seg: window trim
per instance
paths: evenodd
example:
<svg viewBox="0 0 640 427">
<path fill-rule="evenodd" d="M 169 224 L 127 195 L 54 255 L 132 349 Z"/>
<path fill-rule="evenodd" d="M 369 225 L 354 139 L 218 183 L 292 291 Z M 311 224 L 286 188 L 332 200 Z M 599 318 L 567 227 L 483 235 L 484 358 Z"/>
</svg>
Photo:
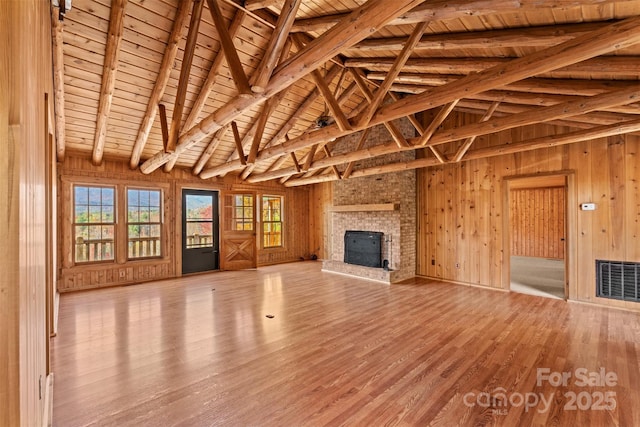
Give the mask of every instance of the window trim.
<svg viewBox="0 0 640 427">
<path fill-rule="evenodd" d="M 260 223 L 259 230 L 260 228 L 260 248 L 264 250 L 280 250 L 285 249 L 285 216 L 284 214 L 285 196 L 281 194 L 266 193 L 259 196 L 260 202 L 260 214 L 258 218 Z M 280 201 L 280 221 L 263 221 L 263 206 L 264 198 L 278 198 Z M 265 223 L 276 224 L 280 223 L 280 245 L 274 246 L 265 246 L 265 232 L 264 227 Z"/>
<path fill-rule="evenodd" d="M 143 260 L 161 259 L 164 258 L 165 250 L 165 244 L 164 240 L 165 232 L 164 209 L 164 193 L 163 188 L 157 187 L 149 187 L 133 185 L 134 186 L 124 185 L 124 192 L 125 218 L 124 231 L 126 243 L 126 262 L 133 262 Z M 159 237 L 160 251 L 159 255 L 140 257 L 129 257 L 129 225 L 131 224 L 129 221 L 129 190 L 146 191 L 159 191 L 159 214 L 160 218 L 158 223 L 132 223 L 135 225 L 153 225 L 158 224 L 160 227 L 160 235 Z"/>
<path fill-rule="evenodd" d="M 118 189 L 116 184 L 108 185 L 93 183 L 76 182 L 71 185 L 71 230 L 72 262 L 74 266 L 82 266 L 100 264 L 107 264 L 116 263 L 117 257 L 118 235 Z M 107 223 L 102 222 L 98 223 L 89 222 L 85 223 L 76 223 L 76 187 L 95 188 L 108 188 L 113 190 L 113 222 Z M 77 245 L 76 228 L 83 225 L 92 226 L 113 226 L 113 234 L 112 249 L 113 257 L 109 259 L 78 261 L 76 257 L 77 251 Z"/>
</svg>

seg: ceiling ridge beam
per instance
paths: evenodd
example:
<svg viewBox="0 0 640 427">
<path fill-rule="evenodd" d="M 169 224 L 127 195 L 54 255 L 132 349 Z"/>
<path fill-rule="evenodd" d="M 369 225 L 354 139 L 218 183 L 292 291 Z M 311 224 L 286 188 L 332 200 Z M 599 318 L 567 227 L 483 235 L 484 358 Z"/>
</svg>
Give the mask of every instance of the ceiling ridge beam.
<svg viewBox="0 0 640 427">
<path fill-rule="evenodd" d="M 115 87 L 118 65 L 120 49 L 123 36 L 125 8 L 127 4 L 128 0 L 112 0 L 111 5 L 109 24 L 104 60 L 100 95 L 97 116 L 92 157 L 92 161 L 94 165 L 100 165 L 102 162 L 107 130 L 107 123 L 110 112 Z"/>
<path fill-rule="evenodd" d="M 137 135 L 132 151 L 129 165 L 131 169 L 137 168 L 158 110 L 158 106 L 163 96 L 168 83 L 175 59 L 177 55 L 179 42 L 183 35 L 186 22 L 189 15 L 189 8 L 191 0 L 181 1 L 174 18 L 173 27 L 166 46 L 160 68 L 159 73 L 149 98 L 144 116 Z"/>
<path fill-rule="evenodd" d="M 392 19 L 421 3 L 424 0 L 396 0 L 391 3 L 386 0 L 370 0 L 361 6 L 353 10 L 349 16 L 324 34 L 310 43 L 293 57 L 275 70 L 264 93 L 250 97 L 237 97 L 206 117 L 182 135 L 176 150 L 178 154 L 190 148 L 203 138 L 212 133 L 261 102 L 306 76 L 313 70 L 348 47 L 360 41 Z M 171 155 L 163 152 L 158 152 L 141 166 L 141 171 L 146 174 L 151 173 L 170 159 Z"/>
<path fill-rule="evenodd" d="M 503 144 L 498 146 L 487 147 L 469 151 L 463 161 L 479 159 L 534 150 L 544 148 L 548 148 L 580 142 L 640 131 L 640 119 L 615 125 L 597 127 L 592 129 L 576 131 L 558 135 L 548 136 L 512 143 Z M 393 172 L 410 170 L 439 165 L 439 160 L 432 158 L 423 158 L 414 160 L 361 169 L 353 172 L 351 176 L 353 178 L 383 174 Z M 285 186 L 289 187 L 313 184 L 323 182 L 328 182 L 338 180 L 332 175 L 324 175 L 319 177 L 301 178 L 288 180 Z"/>
</svg>

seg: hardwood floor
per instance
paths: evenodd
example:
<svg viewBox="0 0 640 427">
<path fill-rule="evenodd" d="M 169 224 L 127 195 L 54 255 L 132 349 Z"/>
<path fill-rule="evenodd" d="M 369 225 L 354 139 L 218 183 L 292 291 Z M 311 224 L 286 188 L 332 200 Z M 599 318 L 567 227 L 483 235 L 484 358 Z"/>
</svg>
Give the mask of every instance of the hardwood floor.
<svg viewBox="0 0 640 427">
<path fill-rule="evenodd" d="M 304 262 L 239 272 L 226 272 L 117 288 L 61 295 L 58 336 L 51 342 L 54 377 L 54 426 L 103 425 L 167 426 L 255 425 L 514 425 L 640 426 L 640 316 L 634 313 L 573 304 L 563 301 L 414 279 L 410 284 L 388 285 L 320 272 L 320 262 Z M 604 371 L 608 381 L 605 385 L 582 386 L 583 370 L 589 373 Z M 555 387 L 553 379 L 568 372 L 567 385 Z M 548 375 L 537 385 L 540 372 Z"/>
</svg>

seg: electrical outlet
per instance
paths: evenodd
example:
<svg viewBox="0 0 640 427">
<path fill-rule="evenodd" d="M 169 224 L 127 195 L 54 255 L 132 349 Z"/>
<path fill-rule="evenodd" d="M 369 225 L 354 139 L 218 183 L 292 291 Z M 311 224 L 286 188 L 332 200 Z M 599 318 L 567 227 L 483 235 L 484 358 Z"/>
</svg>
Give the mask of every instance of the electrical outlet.
<svg viewBox="0 0 640 427">
<path fill-rule="evenodd" d="M 455 266 L 456 269 L 459 269 L 460 268 L 460 264 L 458 263 L 456 263 Z"/>
<path fill-rule="evenodd" d="M 431 261 L 431 265 L 434 266 L 435 266 L 435 259 L 432 259 Z"/>
<path fill-rule="evenodd" d="M 124 279 L 126 274 L 127 273 L 123 270 L 119 271 L 119 277 L 120 279 Z"/>
</svg>

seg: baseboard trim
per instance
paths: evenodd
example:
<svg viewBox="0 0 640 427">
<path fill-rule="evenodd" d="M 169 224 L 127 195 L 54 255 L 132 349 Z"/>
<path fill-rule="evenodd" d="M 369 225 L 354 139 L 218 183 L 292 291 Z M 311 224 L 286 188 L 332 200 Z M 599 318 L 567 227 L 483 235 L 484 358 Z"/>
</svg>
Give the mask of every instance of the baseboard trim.
<svg viewBox="0 0 640 427">
<path fill-rule="evenodd" d="M 484 285 L 452 280 L 428 276 L 416 275 L 418 277 L 435 281 L 449 283 L 464 286 L 473 287 L 481 289 L 496 291 L 509 293 L 511 291 L 501 288 L 497 288 Z"/>
<path fill-rule="evenodd" d="M 321 272 L 335 274 L 350 277 L 356 279 L 364 280 L 382 284 L 387 285 L 391 285 L 391 283 L 384 281 L 365 277 L 359 276 L 354 275 L 346 273 L 329 270 L 327 270 L 321 269 Z"/>
</svg>

